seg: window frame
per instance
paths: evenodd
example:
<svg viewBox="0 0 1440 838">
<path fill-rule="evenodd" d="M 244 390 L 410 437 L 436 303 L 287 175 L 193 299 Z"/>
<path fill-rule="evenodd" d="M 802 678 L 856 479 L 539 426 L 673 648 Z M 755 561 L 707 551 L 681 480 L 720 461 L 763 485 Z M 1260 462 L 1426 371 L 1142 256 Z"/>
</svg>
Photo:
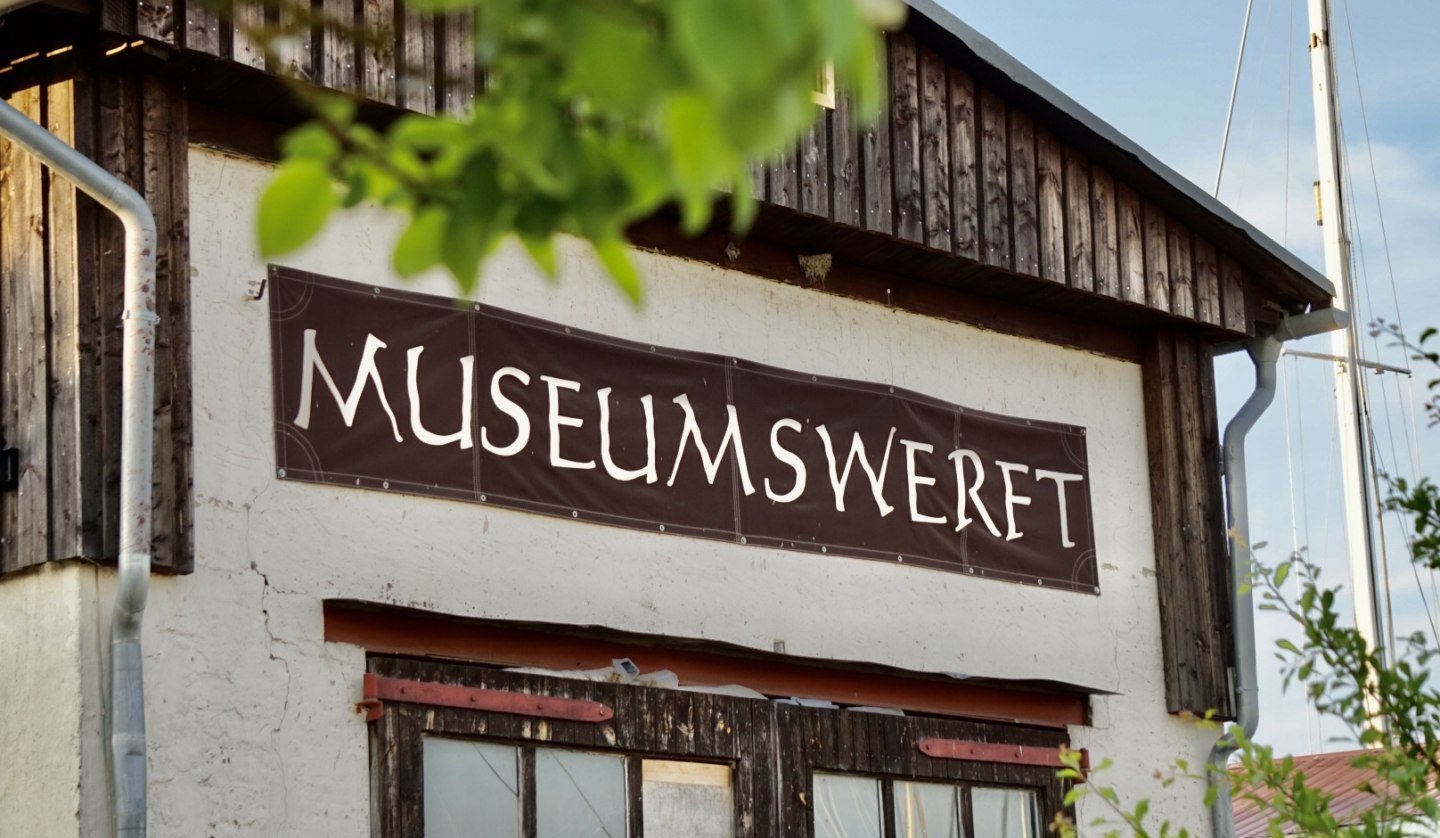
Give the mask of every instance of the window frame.
<svg viewBox="0 0 1440 838">
<path fill-rule="evenodd" d="M 614 718 L 598 723 L 537 718 L 490 711 L 385 701 L 370 729 L 372 822 L 379 837 L 420 838 L 424 835 L 423 739 L 428 735 L 519 745 L 522 760 L 533 760 L 534 748 L 548 746 L 633 756 L 627 760 L 627 815 L 631 836 L 643 835 L 641 767 L 644 757 L 727 764 L 731 769 L 736 834 L 761 838 L 812 838 L 813 773 L 820 772 L 873 776 L 883 781 L 886 836 L 894 833 L 894 780 L 912 780 L 963 785 L 967 826 L 971 826 L 970 786 L 980 785 L 1035 790 L 1043 821 L 1062 809 L 1067 784 L 1058 779 L 1055 768 L 934 758 L 922 753 L 917 744 L 925 738 L 948 738 L 1054 748 L 1066 742 L 1065 731 L 928 716 L 882 714 L 852 709 L 809 707 L 780 701 L 531 674 L 465 663 L 370 655 L 367 669 L 378 676 L 600 702 L 614 710 Z M 522 786 L 521 813 L 522 835 L 534 834 L 535 808 L 534 785 Z"/>
</svg>

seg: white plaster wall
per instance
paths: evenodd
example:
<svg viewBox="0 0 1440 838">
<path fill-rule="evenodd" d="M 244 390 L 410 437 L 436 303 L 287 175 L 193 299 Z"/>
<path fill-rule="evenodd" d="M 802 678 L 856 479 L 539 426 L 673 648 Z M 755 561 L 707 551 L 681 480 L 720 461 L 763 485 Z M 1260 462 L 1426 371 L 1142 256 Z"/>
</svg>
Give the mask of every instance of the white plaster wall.
<svg viewBox="0 0 1440 838">
<path fill-rule="evenodd" d="M 104 777 L 98 746 L 98 730 L 82 731 L 93 718 L 99 690 L 94 678 L 100 641 L 96 618 L 97 572 L 93 567 L 71 564 L 45 566 L 0 582 L 0 756 L 0 836 L 43 838 L 92 834 L 94 811 L 82 811 L 82 766 L 103 785 Z"/>
<path fill-rule="evenodd" d="M 364 662 L 361 649 L 322 642 L 321 601 L 335 597 L 380 601 L 466 616 L 604 625 L 623 630 L 710 639 L 768 650 L 779 640 L 795 655 L 880 662 L 912 670 L 1068 681 L 1117 693 L 1095 701 L 1095 727 L 1074 731 L 1075 742 L 1121 763 L 1110 779 L 1188 823 L 1204 825 L 1199 789 L 1158 792 L 1149 776 L 1176 756 L 1201 763 L 1210 738 L 1165 715 L 1139 368 L 1133 364 L 912 315 L 654 254 L 637 257 L 649 281 L 647 309 L 635 311 L 578 248 L 565 248 L 560 283 L 551 286 L 513 249 L 490 261 L 478 298 L 497 306 L 633 340 L 733 355 L 803 371 L 889 383 L 979 409 L 1087 426 L 1102 596 L 1075 594 L 890 564 L 664 536 L 460 503 L 279 481 L 274 476 L 267 303 L 249 299 L 266 271 L 252 247 L 255 199 L 268 173 L 264 165 L 197 149 L 191 153 L 196 573 L 156 581 L 146 630 L 154 835 L 368 835 L 367 731 L 352 711 Z M 397 223 L 377 213 L 340 217 L 317 244 L 284 261 L 291 266 L 366 283 L 396 285 L 386 265 Z M 455 292 L 445 277 L 432 276 L 411 287 L 447 296 Z"/>
</svg>

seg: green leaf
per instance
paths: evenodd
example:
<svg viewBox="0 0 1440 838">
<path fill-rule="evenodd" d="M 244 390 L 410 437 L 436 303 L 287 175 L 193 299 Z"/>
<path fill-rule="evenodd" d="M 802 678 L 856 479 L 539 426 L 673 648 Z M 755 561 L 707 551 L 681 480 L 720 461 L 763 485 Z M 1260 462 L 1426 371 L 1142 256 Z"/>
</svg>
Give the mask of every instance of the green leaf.
<svg viewBox="0 0 1440 838">
<path fill-rule="evenodd" d="M 630 259 L 625 245 L 619 239 L 607 239 L 593 243 L 601 263 L 606 269 L 621 291 L 638 307 L 642 301 L 643 293 L 643 284 L 642 279 Z"/>
<path fill-rule="evenodd" d="M 1290 572 L 1290 563 L 1281 563 L 1276 568 L 1273 575 L 1273 583 L 1276 588 L 1280 587 L 1288 576 Z"/>
<path fill-rule="evenodd" d="M 307 157 L 284 162 L 260 199 L 257 225 L 260 255 L 265 260 L 294 251 L 310 241 L 323 227 L 338 201 L 328 170 L 323 164 Z"/>
<path fill-rule="evenodd" d="M 558 278 L 558 265 L 552 237 L 548 236 L 527 235 L 522 233 L 519 237 L 521 242 L 532 259 L 544 272 L 546 276 L 552 280 Z"/>
<path fill-rule="evenodd" d="M 401 277 L 410 278 L 442 262 L 447 213 L 439 207 L 427 207 L 416 214 L 395 244 L 392 260 L 395 270 Z"/>
</svg>

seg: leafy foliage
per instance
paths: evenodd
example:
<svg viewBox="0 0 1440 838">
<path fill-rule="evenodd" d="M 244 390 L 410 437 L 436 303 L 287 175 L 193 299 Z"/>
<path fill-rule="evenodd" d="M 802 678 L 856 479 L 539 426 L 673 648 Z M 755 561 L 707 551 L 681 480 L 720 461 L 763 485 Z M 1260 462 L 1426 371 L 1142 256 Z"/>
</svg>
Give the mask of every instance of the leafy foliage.
<svg viewBox="0 0 1440 838">
<path fill-rule="evenodd" d="M 670 203 L 679 205 L 683 229 L 694 234 L 710 223 L 718 189 L 730 191 L 733 223 L 743 230 L 754 216 L 750 166 L 790 148 L 818 114 L 811 95 L 827 62 L 833 65 L 836 82 L 852 93 L 860 116 L 873 119 L 880 106 L 879 29 L 899 23 L 905 7 L 897 0 L 419 0 L 406 6 L 417 12 L 446 12 L 473 7 L 475 54 L 485 82 L 470 113 L 438 116 L 405 115 L 381 131 L 358 120 L 353 101 L 301 88 L 315 106 L 315 119 L 285 137 L 281 167 L 261 202 L 258 228 L 261 253 L 268 259 L 296 249 L 316 234 L 335 209 L 372 201 L 406 214 L 410 220 L 393 253 L 394 268 L 404 277 L 443 265 L 467 293 L 476 284 L 480 263 L 507 236 L 516 236 L 547 274 L 555 273 L 554 236 L 564 234 L 587 239 L 621 290 L 638 300 L 642 285 L 623 248 L 626 226 Z M 307 2 L 287 16 L 308 21 L 316 14 Z"/>
</svg>

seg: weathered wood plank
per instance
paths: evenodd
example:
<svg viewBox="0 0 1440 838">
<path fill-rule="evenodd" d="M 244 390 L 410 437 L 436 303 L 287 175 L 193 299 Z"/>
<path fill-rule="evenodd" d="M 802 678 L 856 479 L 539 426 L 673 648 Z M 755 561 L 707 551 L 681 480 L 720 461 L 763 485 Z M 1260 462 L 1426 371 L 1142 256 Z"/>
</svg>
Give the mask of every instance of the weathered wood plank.
<svg viewBox="0 0 1440 838">
<path fill-rule="evenodd" d="M 265 10 L 262 0 L 234 0 L 231 9 L 231 59 L 240 64 L 258 69 L 266 69 L 266 58 L 263 45 L 256 35 L 266 27 Z"/>
<path fill-rule="evenodd" d="M 0 570 L 14 570 L 39 564 L 49 560 L 49 355 L 45 226 L 46 209 L 43 167 L 34 155 L 7 143 L 0 173 L 4 178 L 0 211 L 0 427 L 9 446 L 19 450 L 19 488 L 0 494 Z M 36 86 L 18 90 L 9 97 L 10 104 L 30 119 L 42 122 L 43 88 Z"/>
<path fill-rule="evenodd" d="M 864 204 L 864 228 L 869 230 L 893 235 L 895 230 L 893 212 L 893 162 L 891 154 L 890 108 L 888 104 L 877 117 L 876 122 L 860 134 L 860 160 L 859 167 Z"/>
<path fill-rule="evenodd" d="M 218 57 L 222 55 L 220 17 L 213 5 L 205 0 L 185 0 L 183 8 L 184 16 L 184 25 L 181 34 L 182 48 Z"/>
<path fill-rule="evenodd" d="M 893 194 L 895 205 L 895 236 L 920 243 L 925 239 L 923 199 L 921 190 L 920 132 L 917 47 L 913 37 L 903 31 L 890 34 L 889 66 L 890 70 L 891 113 L 890 125 L 893 132 Z"/>
<path fill-rule="evenodd" d="M 188 137 L 184 89 L 151 75 L 142 80 L 142 126 L 143 194 L 155 215 L 158 233 L 156 303 L 160 320 L 156 329 L 155 428 L 152 534 L 154 566 L 177 572 L 193 570 L 191 483 L 191 419 L 188 227 Z"/>
<path fill-rule="evenodd" d="M 980 257 L 980 193 L 978 151 L 978 112 L 973 79 L 952 65 L 947 71 L 950 139 L 952 182 L 951 198 L 953 214 L 952 228 L 955 254 L 978 261 Z"/>
<path fill-rule="evenodd" d="M 1037 276 L 1040 272 L 1039 187 L 1037 179 L 1037 157 L 1035 127 L 1032 119 L 1021 110 L 1012 108 L 1009 113 L 1009 153 L 1012 236 L 1015 272 Z"/>
<path fill-rule="evenodd" d="M 860 157 L 859 136 L 854 123 L 854 103 L 850 93 L 841 88 L 837 92 L 835 109 L 830 118 L 831 184 L 832 218 L 840 223 L 861 226 L 865 203 L 861 189 L 861 180 L 857 172 Z"/>
<path fill-rule="evenodd" d="M 92 298 L 82 290 L 93 261 L 93 202 L 81 210 L 77 191 L 68 180 L 50 170 L 48 174 L 49 203 L 46 221 L 50 292 L 50 373 L 48 387 L 53 397 L 50 426 L 50 559 L 99 558 L 100 486 L 99 459 L 90 446 L 97 420 L 96 367 Z M 75 78 L 53 81 L 46 87 L 46 126 L 56 137 L 87 154 L 91 149 L 93 103 L 88 75 L 78 70 Z"/>
<path fill-rule="evenodd" d="M 1221 326 L 1220 282 L 1216 247 L 1200 236 L 1195 236 L 1194 242 L 1195 287 L 1196 301 L 1196 316 L 1198 320 L 1209 325 Z"/>
<path fill-rule="evenodd" d="M 441 94 L 440 103 L 444 112 L 450 114 L 465 114 L 473 107 L 476 88 L 476 66 L 474 50 L 474 14 L 471 10 L 449 14 L 438 21 L 440 42 L 438 82 Z"/>
<path fill-rule="evenodd" d="M 399 39 L 402 49 L 400 68 L 399 90 L 400 106 L 419 113 L 434 113 L 436 105 L 435 71 L 438 63 L 436 37 L 436 20 L 434 15 L 404 8 L 402 3 L 401 31 Z"/>
<path fill-rule="evenodd" d="M 1146 271 L 1142 211 L 1138 194 L 1126 184 L 1117 182 L 1116 193 L 1119 255 L 1120 295 L 1123 300 L 1141 305 L 1146 305 Z"/>
<path fill-rule="evenodd" d="M 272 15 L 278 14 L 277 29 L 283 34 L 276 38 L 272 45 L 272 54 L 267 64 L 268 72 L 314 83 L 317 74 L 315 61 L 313 32 L 308 28 L 299 29 L 291 8 L 282 4 L 277 12 L 271 11 Z"/>
<path fill-rule="evenodd" d="M 938 54 L 922 46 L 919 50 L 921 101 L 920 115 L 921 129 L 921 186 L 925 225 L 924 242 L 930 247 L 947 252 L 954 251 L 953 227 L 951 155 L 949 144 L 951 132 L 949 125 L 948 83 L 945 62 Z"/>
<path fill-rule="evenodd" d="M 1189 318 L 1195 318 L 1196 306 L 1193 259 L 1190 229 L 1172 219 L 1168 225 L 1168 260 L 1171 282 L 1171 311 L 1178 316 Z"/>
<path fill-rule="evenodd" d="M 1087 291 L 1095 291 L 1095 270 L 1096 256 L 1094 232 L 1092 223 L 1094 207 L 1092 200 L 1090 164 L 1085 156 L 1076 150 L 1066 148 L 1064 164 L 1065 220 L 1065 240 L 1068 253 L 1067 276 L 1070 287 Z"/>
<path fill-rule="evenodd" d="M 397 104 L 397 78 L 396 17 L 395 0 L 361 0 L 361 18 L 365 39 L 361 47 L 361 89 L 365 97 L 380 103 Z"/>
<path fill-rule="evenodd" d="M 982 162 L 981 199 L 981 236 L 985 264 L 1008 269 L 1014 266 L 1011 229 L 1008 122 L 1004 98 L 987 89 L 980 89 L 981 125 L 980 158 Z"/>
<path fill-rule="evenodd" d="M 1181 529 L 1180 447 L 1175 349 L 1171 332 L 1162 331 L 1154 334 L 1142 365 L 1142 380 L 1156 556 L 1157 590 L 1162 621 L 1161 639 L 1168 711 L 1174 713 L 1185 709 L 1181 687 L 1185 679 L 1180 666 L 1182 651 L 1176 648 L 1177 634 L 1175 627 L 1189 622 L 1187 611 L 1193 599 L 1185 589 L 1182 560 L 1184 551 Z"/>
<path fill-rule="evenodd" d="M 1066 284 L 1068 256 L 1065 239 L 1065 209 L 1063 157 L 1060 141 L 1050 132 L 1040 127 L 1036 133 L 1038 194 L 1038 219 L 1040 274 L 1043 278 L 1062 284 Z"/>
<path fill-rule="evenodd" d="M 1108 297 L 1117 297 L 1121 295 L 1119 239 L 1119 229 L 1115 200 L 1115 183 L 1108 171 L 1092 166 L 1091 171 L 1091 193 L 1095 272 L 1095 292 Z"/>
<path fill-rule="evenodd" d="M 321 11 L 326 21 L 319 38 L 321 55 L 317 64 L 320 85 L 330 89 L 352 93 L 359 92 L 361 85 L 359 69 L 360 61 L 360 49 L 355 38 L 346 36 L 356 26 L 356 10 L 354 0 L 322 0 Z"/>
<path fill-rule="evenodd" d="M 1245 296 L 1243 270 L 1237 261 L 1223 253 L 1219 258 L 1222 325 L 1232 331 L 1250 334 L 1252 330 L 1252 320 L 1248 310 Z"/>
<path fill-rule="evenodd" d="M 1221 443 L 1217 412 L 1213 353 L 1209 347 L 1201 346 L 1197 343 L 1198 354 L 1196 368 L 1199 387 L 1200 449 L 1199 460 L 1203 468 L 1200 478 L 1205 488 L 1200 497 L 1203 506 L 1198 510 L 1200 525 L 1206 528 L 1205 535 L 1208 543 L 1201 557 L 1201 564 L 1209 568 L 1214 595 L 1213 612 L 1209 615 L 1218 641 L 1216 655 L 1218 680 L 1214 686 L 1214 702 L 1210 704 L 1225 718 L 1235 718 L 1234 696 L 1225 674 L 1234 663 L 1234 648 L 1231 592 L 1237 582 L 1231 578 L 1226 539 L 1227 530 L 1223 505 Z"/>
<path fill-rule="evenodd" d="M 138 36 L 149 39 L 172 44 L 177 42 L 177 31 L 176 22 L 181 13 L 173 0 L 139 0 L 136 4 L 136 28 Z"/>
<path fill-rule="evenodd" d="M 799 208 L 798 155 L 796 150 L 792 149 L 782 156 L 767 164 L 767 187 L 766 198 L 769 203 L 791 209 Z"/>
<path fill-rule="evenodd" d="M 1146 301 L 1149 307 L 1164 312 L 1171 311 L 1167 223 L 1164 211 L 1149 201 L 1142 201 L 1142 219 L 1145 257 Z"/>
<path fill-rule="evenodd" d="M 829 218 L 831 211 L 829 178 L 830 160 L 829 137 L 832 112 L 823 108 L 817 110 L 816 120 L 801 139 L 799 157 L 800 209 L 804 212 Z"/>
</svg>

